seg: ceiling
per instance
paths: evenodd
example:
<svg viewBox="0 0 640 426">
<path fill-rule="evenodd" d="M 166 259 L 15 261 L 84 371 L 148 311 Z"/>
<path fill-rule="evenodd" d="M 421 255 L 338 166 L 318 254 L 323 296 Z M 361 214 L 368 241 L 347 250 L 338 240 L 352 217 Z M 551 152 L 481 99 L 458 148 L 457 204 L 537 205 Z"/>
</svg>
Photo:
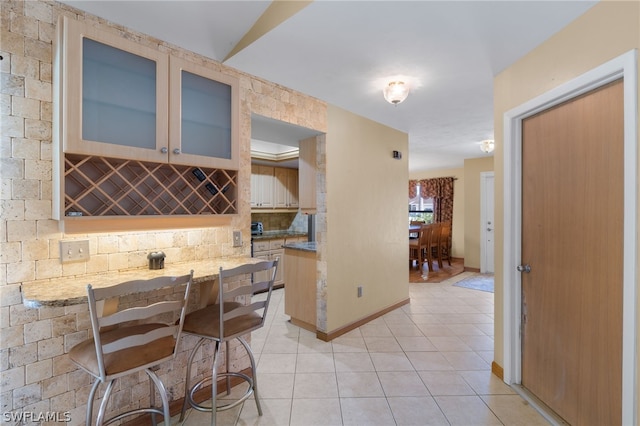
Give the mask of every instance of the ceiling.
<svg viewBox="0 0 640 426">
<path fill-rule="evenodd" d="M 411 172 L 462 167 L 464 159 L 487 156 L 478 149 L 480 141 L 493 138 L 492 78 L 598 2 L 585 0 L 499 1 L 342 1 L 316 0 L 303 7 L 305 2 L 296 2 L 300 10 L 277 25 L 269 22 L 286 2 L 252 1 L 178 1 L 156 0 L 137 1 L 63 0 L 67 4 L 222 62 L 226 65 L 318 98 L 334 105 L 407 133 L 409 137 L 409 168 Z M 397 106 L 387 103 L 382 96 L 382 88 L 392 79 L 399 76 L 412 87 L 409 97 Z M 282 130 L 281 143 L 287 145 L 287 127 L 271 122 L 263 125 L 264 134 L 253 133 L 252 138 L 270 142 L 275 130 Z M 251 28 L 258 34 L 250 39 L 247 46 L 225 59 Z"/>
</svg>

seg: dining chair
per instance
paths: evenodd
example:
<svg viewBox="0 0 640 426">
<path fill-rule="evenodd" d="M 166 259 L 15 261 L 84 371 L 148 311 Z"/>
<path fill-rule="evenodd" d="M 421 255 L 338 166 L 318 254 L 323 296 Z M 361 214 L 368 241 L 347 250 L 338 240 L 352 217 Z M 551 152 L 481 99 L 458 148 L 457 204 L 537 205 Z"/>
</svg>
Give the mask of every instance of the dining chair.
<svg viewBox="0 0 640 426">
<path fill-rule="evenodd" d="M 426 261 L 427 249 L 429 238 L 429 225 L 424 225 L 424 223 L 418 232 L 418 237 L 409 240 L 409 254 L 410 266 L 412 266 L 414 260 L 417 261 L 418 269 L 421 270 L 424 262 Z"/>
<path fill-rule="evenodd" d="M 448 265 L 451 266 L 451 253 L 450 255 L 451 247 L 451 221 L 449 220 L 441 223 L 441 229 L 440 234 L 438 240 L 438 246 L 437 250 L 438 262 L 440 268 L 444 267 L 443 266 L 443 260 L 447 260 Z"/>
<path fill-rule="evenodd" d="M 243 265 L 229 269 L 220 268 L 219 274 L 217 302 L 190 313 L 186 316 L 183 333 L 200 337 L 188 358 L 185 385 L 185 393 L 180 421 L 184 421 L 186 410 L 190 406 L 199 411 L 211 412 L 211 425 L 216 426 L 216 412 L 232 408 L 244 402 L 253 394 L 255 398 L 258 414 L 263 415 L 258 393 L 256 364 L 252 351 L 244 336 L 260 328 L 264 325 L 278 266 L 278 259 L 275 260 Z M 215 346 L 211 370 L 211 375 L 200 380 L 196 384 L 190 385 L 191 371 L 197 351 L 205 341 L 215 341 Z M 230 351 L 229 342 L 236 338 L 248 354 L 251 367 L 251 375 L 236 371 L 229 371 Z M 218 392 L 218 378 L 226 379 L 226 383 L 219 384 L 230 394 L 232 377 L 245 381 L 248 385 L 246 392 L 238 399 L 218 406 L 217 396 Z M 211 386 L 211 406 L 206 406 L 195 401 L 195 394 L 209 382 Z M 221 346 L 225 343 L 226 363 L 223 372 L 219 373 L 221 353 Z M 259 297 L 253 298 L 257 293 L 263 293 Z"/>
<path fill-rule="evenodd" d="M 169 402 L 166 390 L 162 382 L 152 369 L 175 356 L 185 317 L 187 304 L 193 278 L 193 270 L 190 274 L 179 276 L 165 276 L 148 279 L 133 280 L 102 288 L 94 288 L 91 284 L 87 284 L 87 291 L 92 337 L 74 346 L 69 352 L 70 360 L 95 378 L 87 400 L 86 425 L 92 424 L 94 398 L 100 384 L 107 384 L 95 422 L 97 426 L 106 425 L 131 415 L 151 413 L 153 424 L 156 425 L 156 414 L 163 414 L 165 426 L 170 426 Z M 146 408 L 137 408 L 114 416 L 105 420 L 107 406 L 116 380 L 143 371 L 150 377 L 150 406 Z M 155 385 L 162 400 L 162 408 L 155 407 Z"/>
<path fill-rule="evenodd" d="M 442 224 L 439 222 L 436 222 L 429 224 L 429 234 L 427 246 L 426 251 L 426 256 L 428 263 L 429 271 L 433 273 L 433 264 L 434 260 L 438 259 L 439 242 L 442 228 Z M 439 269 L 442 269 L 442 265 L 439 261 L 438 265 Z"/>
</svg>

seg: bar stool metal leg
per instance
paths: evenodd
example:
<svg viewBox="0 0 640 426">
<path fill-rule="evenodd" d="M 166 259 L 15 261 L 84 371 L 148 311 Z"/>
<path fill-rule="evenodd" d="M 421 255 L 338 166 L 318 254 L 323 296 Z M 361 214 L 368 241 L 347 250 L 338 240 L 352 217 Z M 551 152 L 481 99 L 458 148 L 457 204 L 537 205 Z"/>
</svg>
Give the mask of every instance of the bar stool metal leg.
<svg viewBox="0 0 640 426">
<path fill-rule="evenodd" d="M 86 418 L 86 426 L 91 426 L 92 422 L 92 416 L 94 399 L 97 389 L 101 382 L 100 381 L 96 379 L 93 384 L 88 398 Z"/>
<path fill-rule="evenodd" d="M 257 380 L 257 371 L 254 357 L 251 349 L 249 345 L 243 337 L 236 338 L 241 342 L 249 356 L 252 371 L 251 373 L 253 381 L 253 389 L 254 397 L 259 415 L 262 416 L 262 411 L 260 402 L 259 398 Z"/>
<path fill-rule="evenodd" d="M 212 366 L 212 397 L 211 420 L 211 426 L 216 426 L 217 402 L 217 370 L 219 357 L 219 353 L 221 345 L 220 341 L 216 341 L 215 346 L 214 358 Z"/>
<path fill-rule="evenodd" d="M 149 369 L 146 369 L 146 371 L 151 380 L 155 385 L 158 390 L 162 400 L 162 404 L 163 408 L 162 412 L 164 419 L 165 426 L 171 426 L 169 406 L 169 402 L 165 386 L 155 373 Z M 151 398 L 154 399 L 155 390 L 151 388 Z M 155 426 L 155 413 L 152 413 L 154 426 Z M 151 401 L 153 406 L 154 402 L 155 401 Z M 161 410 L 156 410 L 159 412 Z"/>
<path fill-rule="evenodd" d="M 106 409 L 109 398 L 112 390 L 113 384 L 115 380 L 108 381 L 108 383 L 101 403 L 99 409 L 96 421 L 96 426 L 102 426 L 104 421 L 104 417 L 106 413 Z"/>
<path fill-rule="evenodd" d="M 193 406 L 190 389 L 190 381 L 192 364 L 196 354 L 198 350 L 207 339 L 201 337 L 192 350 L 187 363 L 187 370 L 185 382 L 185 392 L 183 404 L 179 421 L 182 422 L 184 421 L 186 411 L 188 406 Z"/>
</svg>

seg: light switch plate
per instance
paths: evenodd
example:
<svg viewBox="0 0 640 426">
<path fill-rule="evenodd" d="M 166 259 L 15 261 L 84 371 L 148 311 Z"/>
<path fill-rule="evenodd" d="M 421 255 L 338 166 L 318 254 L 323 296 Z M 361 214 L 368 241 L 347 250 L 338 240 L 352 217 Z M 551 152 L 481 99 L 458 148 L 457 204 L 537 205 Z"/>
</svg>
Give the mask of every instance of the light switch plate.
<svg viewBox="0 0 640 426">
<path fill-rule="evenodd" d="M 242 245 L 242 235 L 241 231 L 233 231 L 233 247 L 241 247 Z"/>
<path fill-rule="evenodd" d="M 60 253 L 61 263 L 80 262 L 84 262 L 88 261 L 90 257 L 89 248 L 89 240 L 75 240 L 71 241 L 60 241 Z"/>
</svg>

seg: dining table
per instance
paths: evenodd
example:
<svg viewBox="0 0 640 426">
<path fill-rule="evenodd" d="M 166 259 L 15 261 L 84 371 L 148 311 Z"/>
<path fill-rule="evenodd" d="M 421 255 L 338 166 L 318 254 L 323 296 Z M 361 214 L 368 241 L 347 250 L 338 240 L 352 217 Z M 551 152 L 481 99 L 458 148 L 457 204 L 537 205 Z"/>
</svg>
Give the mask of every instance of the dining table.
<svg viewBox="0 0 640 426">
<path fill-rule="evenodd" d="M 421 230 L 422 226 L 423 225 L 409 225 L 409 234 L 413 234 L 417 233 Z"/>
<path fill-rule="evenodd" d="M 421 232 L 422 225 L 409 225 L 409 235 L 410 239 L 414 239 L 418 237 L 420 230 Z"/>
</svg>

